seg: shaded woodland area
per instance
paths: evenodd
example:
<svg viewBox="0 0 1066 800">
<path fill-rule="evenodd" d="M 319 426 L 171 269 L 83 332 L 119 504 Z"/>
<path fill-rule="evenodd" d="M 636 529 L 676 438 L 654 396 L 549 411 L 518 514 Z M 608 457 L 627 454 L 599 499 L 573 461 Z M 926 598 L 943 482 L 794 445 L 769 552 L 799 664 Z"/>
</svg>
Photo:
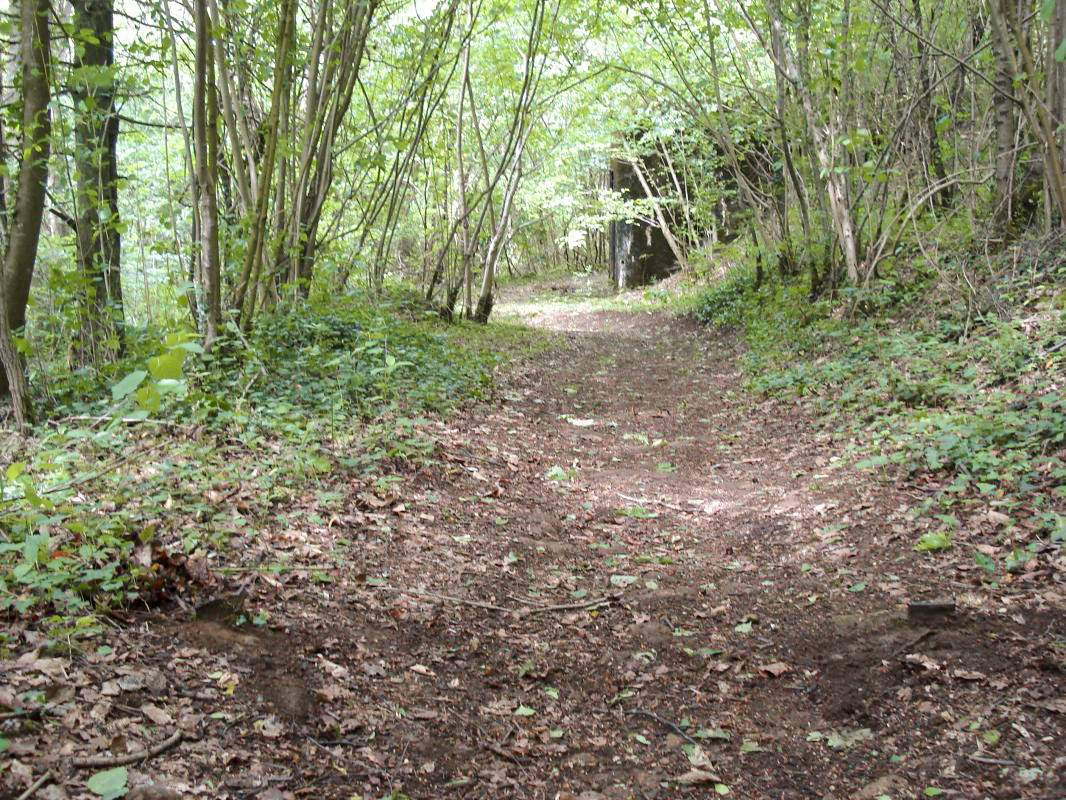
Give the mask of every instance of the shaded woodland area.
<svg viewBox="0 0 1066 800">
<path fill-rule="evenodd" d="M 487 320 L 498 274 L 530 274 L 563 264 L 603 268 L 609 222 L 629 219 L 678 270 L 697 273 L 720 263 L 719 244 L 740 237 L 760 270 L 807 281 L 812 296 L 868 286 L 916 255 L 932 262 L 942 248 L 998 249 L 1027 229 L 1058 230 L 1062 219 L 1063 9 L 1056 4 L 880 2 L 814 5 L 533 3 L 528 8 L 478 3 L 412 4 L 372 2 L 226 6 L 201 3 L 122 6 L 94 3 L 20 5 L 21 20 L 8 20 L 20 48 L 8 50 L 11 99 L 2 129 L 8 168 L 2 188 L 6 330 L 0 336 L 18 420 L 30 419 L 35 370 L 52 380 L 66 369 L 105 375 L 126 350 L 128 332 L 189 332 L 208 350 L 230 323 L 247 334 L 262 314 L 299 313 L 300 303 L 360 287 L 407 286 L 446 313 Z M 629 165 L 631 190 L 611 192 L 606 177 L 610 160 Z"/>
<path fill-rule="evenodd" d="M 1059 0 L 600 1 L 498 0 L 21 0 L 2 17 L 0 159 L 0 797 L 559 797 L 965 797 L 1044 798 L 1062 794 L 1066 473 L 1066 4 Z"/>
</svg>

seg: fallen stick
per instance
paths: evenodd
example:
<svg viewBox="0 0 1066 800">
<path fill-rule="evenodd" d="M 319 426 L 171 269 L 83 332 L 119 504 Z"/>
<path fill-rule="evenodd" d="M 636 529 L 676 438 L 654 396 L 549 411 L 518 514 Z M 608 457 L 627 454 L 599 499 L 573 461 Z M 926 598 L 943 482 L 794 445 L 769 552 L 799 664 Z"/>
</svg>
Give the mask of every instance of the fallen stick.
<svg viewBox="0 0 1066 800">
<path fill-rule="evenodd" d="M 58 485 L 38 490 L 39 495 L 49 494 L 73 488 L 100 478 L 117 468 L 134 459 L 147 454 L 162 447 L 167 441 L 160 441 L 142 450 L 138 450 L 113 460 L 97 471 L 71 480 Z M 6 505 L 26 498 L 25 492 L 24 494 L 3 499 L 0 503 Z"/>
<path fill-rule="evenodd" d="M 38 790 L 51 781 L 56 778 L 51 771 L 47 771 L 42 775 L 30 786 L 21 794 L 15 800 L 29 800 Z"/>
<path fill-rule="evenodd" d="M 636 498 L 617 492 L 618 496 L 627 501 L 642 504 L 654 504 L 662 506 L 666 508 L 680 512 L 685 511 L 681 507 L 659 500 L 644 498 Z"/>
<path fill-rule="evenodd" d="M 183 734 L 180 730 L 175 732 L 165 740 L 150 748 L 120 756 L 105 756 L 77 758 L 72 761 L 73 766 L 77 768 L 112 767 L 129 765 L 158 755 L 178 743 L 182 738 Z"/>
<path fill-rule="evenodd" d="M 1010 760 L 985 757 L 974 755 L 968 755 L 967 758 L 972 761 L 983 764 L 999 766 L 1016 766 L 1016 762 Z"/>
<path fill-rule="evenodd" d="M 508 608 L 480 601 L 415 589 L 387 586 L 372 586 L 377 590 L 388 592 L 408 594 L 414 596 L 440 600 L 509 614 L 525 614 L 529 615 L 541 613 L 585 609 L 610 604 L 613 598 L 603 598 L 577 603 L 543 606 L 532 606 L 528 605 L 518 608 Z"/>
<path fill-rule="evenodd" d="M 678 725 L 654 713 L 641 708 L 623 710 L 623 714 L 627 716 L 640 716 L 648 718 L 673 731 L 694 745 L 701 745 L 698 741 L 688 734 Z"/>
</svg>

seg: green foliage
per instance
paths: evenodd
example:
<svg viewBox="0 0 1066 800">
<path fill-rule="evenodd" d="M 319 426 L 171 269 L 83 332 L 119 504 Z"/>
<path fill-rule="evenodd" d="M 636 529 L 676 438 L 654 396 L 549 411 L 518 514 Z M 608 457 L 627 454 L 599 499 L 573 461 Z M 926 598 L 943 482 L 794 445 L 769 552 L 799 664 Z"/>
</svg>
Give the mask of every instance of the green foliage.
<svg viewBox="0 0 1066 800">
<path fill-rule="evenodd" d="M 746 271 L 738 269 L 730 272 L 725 280 L 710 287 L 697 298 L 691 313 L 696 320 L 707 325 L 723 328 L 735 327 L 741 324 L 744 318 L 746 306 L 750 301 L 753 294 L 752 281 Z"/>
<path fill-rule="evenodd" d="M 187 333 L 132 337 L 131 356 L 110 370 L 114 381 L 108 386 L 101 375 L 75 375 L 54 387 L 59 413 L 78 412 L 40 433 L 0 475 L 0 610 L 51 614 L 51 629 L 57 644 L 91 636 L 97 629 L 92 612 L 102 606 L 119 605 L 166 590 L 169 577 L 161 569 L 172 556 L 203 554 L 225 547 L 229 537 L 269 521 L 273 509 L 291 504 L 295 486 L 310 487 L 351 471 L 384 481 L 394 461 L 428 461 L 435 447 L 428 419 L 486 391 L 496 360 L 483 344 L 461 345 L 462 329 L 419 317 L 409 298 L 377 300 L 362 296 L 324 307 L 307 305 L 273 313 L 249 339 L 232 328 L 207 355 Z M 220 487 L 237 487 L 253 485 L 243 513 L 237 516 L 213 499 Z M 95 394 L 74 400 L 75 387 Z"/>
<path fill-rule="evenodd" d="M 701 321 L 718 325 L 742 325 L 750 348 L 746 358 L 750 388 L 761 394 L 800 400 L 820 413 L 825 423 L 846 431 L 853 442 L 852 455 L 860 467 L 939 488 L 920 510 L 932 515 L 958 507 L 993 506 L 1007 511 L 1024 506 L 1037 536 L 1052 537 L 1060 524 L 1061 486 L 1066 483 L 1066 398 L 1060 388 L 1066 358 L 1061 349 L 1062 314 L 1047 299 L 1046 287 L 1055 285 L 1060 264 L 1046 258 L 1043 270 L 1013 270 L 1011 279 L 982 289 L 982 296 L 996 294 L 1001 308 L 1039 304 L 1045 311 L 1022 320 L 986 315 L 976 321 L 967 306 L 942 296 L 929 304 L 943 276 L 911 271 L 843 295 L 835 308 L 826 301 L 811 302 L 803 287 L 772 284 L 755 291 L 746 286 L 742 269 L 702 295 L 695 314 Z M 935 552 L 951 547 L 951 534 L 926 534 L 915 549 Z M 1011 257 L 1024 265 L 1039 246 Z"/>
</svg>

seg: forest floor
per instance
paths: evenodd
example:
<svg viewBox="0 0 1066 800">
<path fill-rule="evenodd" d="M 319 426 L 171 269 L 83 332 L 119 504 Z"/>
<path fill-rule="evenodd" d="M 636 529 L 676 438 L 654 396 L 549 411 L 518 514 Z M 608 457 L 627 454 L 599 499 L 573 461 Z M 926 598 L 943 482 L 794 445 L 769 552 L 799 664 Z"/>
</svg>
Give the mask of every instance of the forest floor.
<svg viewBox="0 0 1066 800">
<path fill-rule="evenodd" d="M 922 498 L 922 487 L 886 485 L 848 466 L 842 441 L 793 404 L 754 399 L 743 391 L 738 340 L 662 313 L 596 310 L 593 303 L 566 302 L 575 286 L 565 285 L 557 303 L 532 302 L 529 289 L 499 309 L 551 333 L 552 344 L 500 371 L 493 401 L 437 422 L 434 463 L 398 473 L 390 484 L 335 482 L 345 510 L 324 519 L 307 489 L 307 525 L 269 525 L 236 546 L 226 586 L 196 615 L 181 607 L 122 617 L 103 637 L 108 647 L 70 659 L 28 650 L 5 664 L 1 692 L 47 691 L 44 722 L 3 714 L 11 761 L 0 797 L 87 798 L 86 779 L 126 761 L 128 798 L 704 798 L 1049 798 L 1066 796 L 1066 625 L 1063 559 L 986 588 L 967 548 L 934 555 L 914 552 L 915 523 L 906 512 Z M 998 517 L 976 511 L 970 527 L 993 532 Z M 289 557 L 285 570 L 270 569 L 281 553 Z"/>
</svg>

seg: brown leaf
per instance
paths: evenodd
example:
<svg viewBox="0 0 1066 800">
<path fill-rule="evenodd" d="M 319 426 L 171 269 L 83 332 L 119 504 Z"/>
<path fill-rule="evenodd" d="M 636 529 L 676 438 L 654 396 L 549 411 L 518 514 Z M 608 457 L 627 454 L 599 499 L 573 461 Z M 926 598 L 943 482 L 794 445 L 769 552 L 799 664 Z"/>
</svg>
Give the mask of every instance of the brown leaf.
<svg viewBox="0 0 1066 800">
<path fill-rule="evenodd" d="M 1066 713 L 1066 698 L 1057 698 L 1034 703 L 1034 705 L 1054 713 Z"/>
<path fill-rule="evenodd" d="M 173 724 L 173 718 L 168 712 L 152 704 L 146 704 L 141 706 L 141 712 L 156 725 L 167 726 Z"/>
<path fill-rule="evenodd" d="M 774 663 L 758 666 L 759 672 L 775 677 L 779 677 L 784 674 L 791 671 L 791 667 L 783 662 L 774 662 Z"/>
<path fill-rule="evenodd" d="M 713 773 L 698 769 L 692 769 L 681 775 L 673 778 L 670 781 L 686 786 L 691 786 L 709 783 L 716 783 L 721 781 L 720 777 Z"/>
</svg>

